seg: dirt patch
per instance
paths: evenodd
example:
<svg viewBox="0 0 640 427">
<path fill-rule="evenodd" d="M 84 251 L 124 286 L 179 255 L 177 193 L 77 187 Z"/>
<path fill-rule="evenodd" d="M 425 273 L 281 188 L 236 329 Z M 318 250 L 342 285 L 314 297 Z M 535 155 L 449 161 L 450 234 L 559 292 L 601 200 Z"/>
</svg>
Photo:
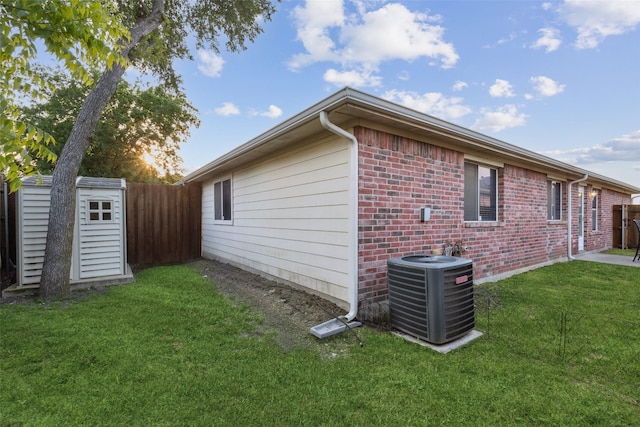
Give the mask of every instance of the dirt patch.
<svg viewBox="0 0 640 427">
<path fill-rule="evenodd" d="M 353 348 L 362 344 L 358 335 L 358 330 L 344 332 L 321 340 L 312 335 L 309 331 L 311 327 L 345 314 L 345 310 L 319 297 L 267 279 L 228 264 L 207 260 L 199 260 L 188 264 L 203 276 L 211 280 L 220 292 L 239 304 L 246 304 L 263 316 L 264 320 L 261 330 L 255 332 L 262 334 L 271 332 L 275 333 L 275 341 L 286 351 L 297 349 L 316 349 L 323 357 L 332 358 L 342 356 Z"/>
</svg>

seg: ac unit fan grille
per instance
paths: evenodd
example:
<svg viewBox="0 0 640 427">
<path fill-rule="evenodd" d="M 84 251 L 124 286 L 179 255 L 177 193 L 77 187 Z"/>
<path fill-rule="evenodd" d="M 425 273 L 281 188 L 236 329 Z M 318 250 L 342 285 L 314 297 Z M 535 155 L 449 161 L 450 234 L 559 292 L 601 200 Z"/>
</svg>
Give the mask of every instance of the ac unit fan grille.
<svg viewBox="0 0 640 427">
<path fill-rule="evenodd" d="M 427 297 L 425 286 L 426 277 L 425 270 L 396 266 L 388 271 L 390 312 L 392 317 L 392 322 L 393 326 L 400 330 L 423 339 L 428 340 Z"/>
<path fill-rule="evenodd" d="M 444 295 L 445 337 L 447 341 L 452 340 L 464 335 L 475 327 L 473 280 L 472 265 L 459 267 L 459 269 L 444 270 Z M 467 280 L 460 283 L 456 283 L 456 279 L 467 275 Z"/>
</svg>

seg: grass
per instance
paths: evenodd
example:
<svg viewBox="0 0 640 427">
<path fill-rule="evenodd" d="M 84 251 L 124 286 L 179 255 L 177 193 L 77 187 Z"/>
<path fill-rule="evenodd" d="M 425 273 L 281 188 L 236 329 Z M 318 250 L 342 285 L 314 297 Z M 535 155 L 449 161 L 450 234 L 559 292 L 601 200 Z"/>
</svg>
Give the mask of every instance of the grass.
<svg viewBox="0 0 640 427">
<path fill-rule="evenodd" d="M 515 351 L 510 340 L 493 339 L 502 326 L 517 324 L 509 315 L 525 316 L 528 307 L 541 305 L 620 316 L 639 322 L 640 288 L 637 284 L 638 269 L 577 261 L 553 265 L 487 286 L 486 290 L 499 298 L 499 308 L 491 311 L 490 326 L 479 312 L 477 329 L 489 328 L 491 334 L 445 356 L 395 336 L 363 327 L 358 332 L 365 344 L 361 349 L 356 342 L 346 355 L 328 359 L 308 350 L 284 352 L 267 336 L 256 333 L 260 317 L 229 302 L 191 268 L 183 266 L 153 268 L 139 273 L 135 284 L 112 288 L 107 293 L 66 303 L 22 305 L 0 306 L 0 425 L 272 425 L 311 426 L 324 425 L 640 425 L 639 389 L 576 369 L 564 361 L 543 358 L 534 351 Z M 513 328 L 512 335 L 521 346 L 535 348 L 537 337 L 526 328 Z M 627 380 L 640 384 L 638 375 Z"/>
<path fill-rule="evenodd" d="M 615 255 L 627 256 L 633 258 L 636 252 L 636 248 L 621 249 L 619 248 L 613 248 L 606 251 L 605 252 L 605 253 Z"/>
</svg>

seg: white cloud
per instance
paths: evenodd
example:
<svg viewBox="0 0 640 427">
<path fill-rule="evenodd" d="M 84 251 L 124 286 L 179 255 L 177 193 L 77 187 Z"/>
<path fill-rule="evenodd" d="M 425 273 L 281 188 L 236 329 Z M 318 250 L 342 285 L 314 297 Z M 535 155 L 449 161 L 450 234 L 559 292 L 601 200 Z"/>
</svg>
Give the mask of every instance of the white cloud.
<svg viewBox="0 0 640 427">
<path fill-rule="evenodd" d="M 444 28 L 436 24 L 441 17 L 411 11 L 401 4 L 389 3 L 372 10 L 366 9 L 379 6 L 378 2 L 357 2 L 355 11 L 346 17 L 344 3 L 340 0 L 327 0 L 317 1 L 309 0 L 302 6 L 296 6 L 293 15 L 298 38 L 303 44 L 305 52 L 294 55 L 289 62 L 290 69 L 298 70 L 305 66 L 319 62 L 330 62 L 341 66 L 343 70 L 332 70 L 328 77 L 340 83 L 354 71 L 362 76 L 361 82 L 372 87 L 379 77 L 372 81 L 370 78 L 382 62 L 396 60 L 412 61 L 422 58 L 428 59 L 431 65 L 439 65 L 443 68 L 453 67 L 459 58 L 453 45 L 444 41 Z"/>
<path fill-rule="evenodd" d="M 482 112 L 482 117 L 475 122 L 471 127 L 473 130 L 489 130 L 494 132 L 498 132 L 505 129 L 524 125 L 528 116 L 522 113 L 518 113 L 517 106 L 509 104 L 495 110 L 483 109 Z"/>
<path fill-rule="evenodd" d="M 545 76 L 536 76 L 530 78 L 530 81 L 534 87 L 534 89 L 540 97 L 547 97 L 554 96 L 558 94 L 563 92 L 566 86 L 555 81 Z M 525 95 L 528 99 L 532 99 L 531 95 Z"/>
<path fill-rule="evenodd" d="M 591 147 L 587 147 L 568 150 L 556 150 L 543 153 L 543 154 L 559 158 L 571 164 L 586 164 L 608 162 L 616 162 L 623 161 L 636 162 L 640 161 L 640 130 L 636 131 L 618 138 L 615 138 L 605 143 Z"/>
<path fill-rule="evenodd" d="M 448 98 L 444 97 L 441 93 L 425 93 L 421 95 L 415 92 L 407 91 L 392 90 L 384 93 L 381 98 L 398 103 L 412 109 L 444 119 L 455 119 L 471 113 L 471 108 L 461 103 L 463 99 L 458 97 Z"/>
<path fill-rule="evenodd" d="M 452 89 L 454 91 L 460 91 L 468 87 L 468 85 L 466 82 L 460 81 L 456 81 L 453 86 Z"/>
<path fill-rule="evenodd" d="M 577 31 L 576 47 L 580 49 L 595 48 L 607 37 L 633 31 L 640 22 L 640 6 L 637 1 L 623 1 L 605 0 L 595 1 L 573 0 L 566 0 L 558 9 L 561 18 Z"/>
<path fill-rule="evenodd" d="M 218 107 L 213 110 L 214 114 L 222 116 L 231 116 L 240 114 L 240 111 L 237 106 L 230 102 L 225 102 L 222 107 Z"/>
<path fill-rule="evenodd" d="M 293 13 L 294 21 L 297 27 L 297 37 L 303 44 L 307 53 L 295 55 L 289 63 L 290 68 L 296 70 L 314 62 L 325 61 L 333 61 L 338 60 L 338 55 L 334 52 L 335 44 L 331 37 L 329 29 L 332 27 L 341 27 L 344 23 L 344 19 L 343 10 L 344 6 L 342 0 L 325 0 L 321 1 L 307 1 L 304 6 L 295 6 Z"/>
<path fill-rule="evenodd" d="M 197 53 L 198 53 L 198 58 L 202 62 L 198 64 L 198 68 L 201 72 L 207 76 L 212 77 L 220 77 L 222 69 L 225 62 L 221 57 L 212 52 L 205 50 L 200 49 Z"/>
<path fill-rule="evenodd" d="M 379 76 L 372 75 L 371 71 L 358 71 L 354 70 L 348 71 L 338 71 L 334 69 L 328 69 L 323 76 L 324 80 L 337 86 L 371 87 L 380 85 L 382 78 Z"/>
<path fill-rule="evenodd" d="M 491 97 L 511 97 L 515 96 L 512 89 L 512 85 L 508 81 L 500 79 L 496 79 L 495 83 L 489 88 L 489 93 Z"/>
<path fill-rule="evenodd" d="M 412 61 L 421 57 L 426 57 L 440 61 L 443 68 L 449 68 L 455 65 L 459 58 L 452 44 L 443 42 L 444 28 L 438 25 L 432 25 L 431 22 L 438 19 L 422 13 L 412 12 L 403 5 L 394 3 L 386 5 L 379 9 L 363 14 L 361 22 L 343 27 L 341 35 L 347 42 L 342 52 L 346 62 L 356 61 L 376 65 L 386 60 L 402 59 L 408 61 Z"/>
<path fill-rule="evenodd" d="M 552 52 L 558 49 L 561 43 L 561 40 L 559 30 L 554 28 L 543 28 L 537 31 L 543 35 L 530 47 L 535 48 L 533 49 L 544 48 L 547 53 Z"/>
<path fill-rule="evenodd" d="M 497 43 L 497 45 L 505 44 L 515 40 L 518 36 L 518 34 L 514 32 L 513 32 L 509 34 L 509 36 L 498 40 Z"/>
<path fill-rule="evenodd" d="M 490 49 L 496 48 L 496 47 L 501 45 L 510 43 L 514 41 L 519 38 L 522 34 L 526 34 L 526 31 L 522 31 L 519 33 L 515 32 L 511 32 L 507 37 L 504 37 L 498 40 L 493 44 L 488 44 L 483 46 L 483 48 Z"/>
<path fill-rule="evenodd" d="M 258 113 L 259 117 L 260 116 L 271 118 L 277 118 L 281 116 L 283 112 L 280 108 L 274 105 L 269 105 L 268 110 L 269 111 Z"/>
<path fill-rule="evenodd" d="M 410 75 L 408 71 L 404 70 L 405 71 L 401 71 L 397 76 L 398 79 L 400 80 L 407 81 L 410 79 Z"/>
</svg>

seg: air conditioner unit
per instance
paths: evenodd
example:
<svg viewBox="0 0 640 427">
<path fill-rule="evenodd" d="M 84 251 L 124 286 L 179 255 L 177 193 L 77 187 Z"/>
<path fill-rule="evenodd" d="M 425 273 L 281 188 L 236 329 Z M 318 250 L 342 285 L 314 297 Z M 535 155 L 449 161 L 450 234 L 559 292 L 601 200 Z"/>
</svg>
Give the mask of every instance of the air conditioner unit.
<svg viewBox="0 0 640 427">
<path fill-rule="evenodd" d="M 475 325 L 474 318 L 473 267 L 471 260 L 452 256 L 420 255 L 412 255 L 388 260 L 388 273 L 390 318 L 392 327 L 433 344 L 443 344 L 457 339 L 472 331 Z"/>
</svg>

